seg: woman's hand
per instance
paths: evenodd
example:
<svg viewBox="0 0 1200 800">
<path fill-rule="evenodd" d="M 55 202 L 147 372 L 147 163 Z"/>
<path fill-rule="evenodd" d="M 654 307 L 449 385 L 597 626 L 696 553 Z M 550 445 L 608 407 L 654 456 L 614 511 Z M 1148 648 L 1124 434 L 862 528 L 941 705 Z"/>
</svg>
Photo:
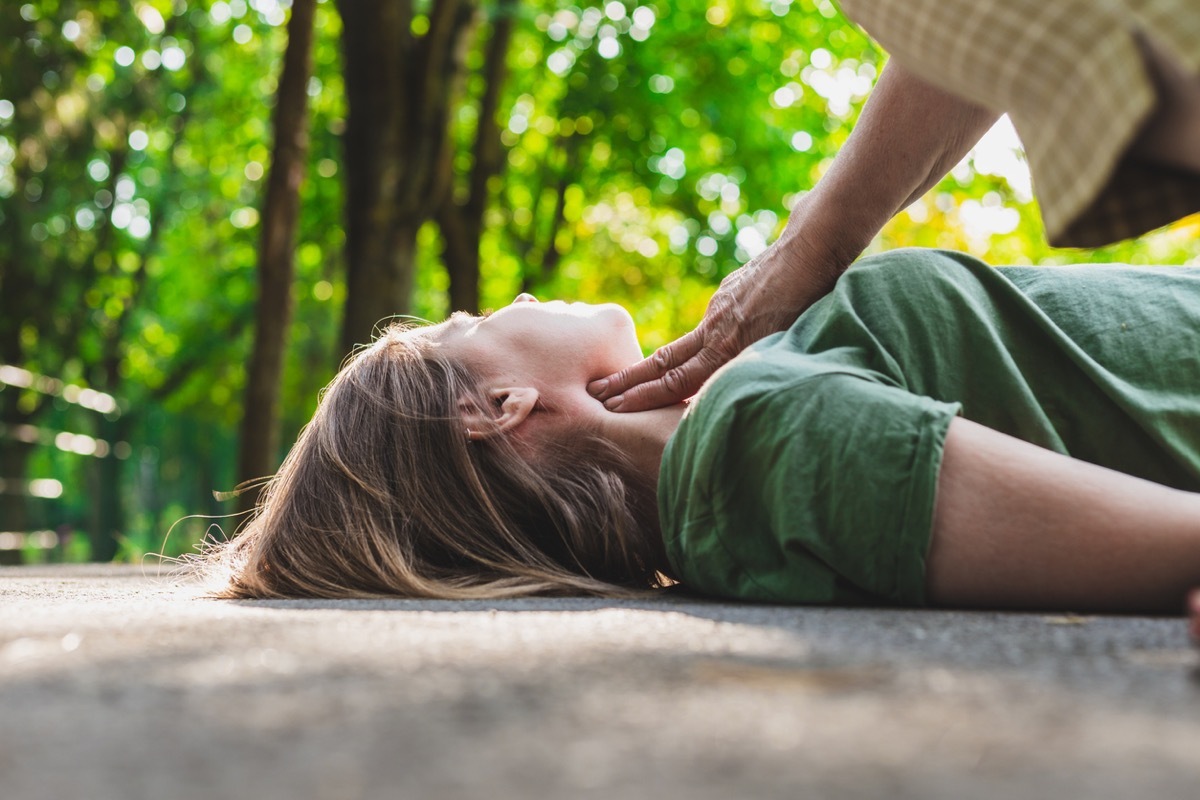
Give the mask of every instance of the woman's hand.
<svg viewBox="0 0 1200 800">
<path fill-rule="evenodd" d="M 790 327 L 800 313 L 830 289 L 840 273 L 852 258 L 816 257 L 814 249 L 804 246 L 802 236 L 785 234 L 758 258 L 727 276 L 721 283 L 697 329 L 658 350 L 648 358 L 609 377 L 591 383 L 587 389 L 611 411 L 634 412 L 676 404 L 692 396 L 716 370 L 759 339 Z"/>
</svg>

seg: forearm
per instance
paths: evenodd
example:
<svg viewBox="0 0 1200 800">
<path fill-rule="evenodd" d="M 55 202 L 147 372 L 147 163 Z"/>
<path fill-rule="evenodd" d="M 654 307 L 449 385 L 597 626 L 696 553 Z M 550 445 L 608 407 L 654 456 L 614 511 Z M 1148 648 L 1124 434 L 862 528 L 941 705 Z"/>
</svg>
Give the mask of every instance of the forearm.
<svg viewBox="0 0 1200 800">
<path fill-rule="evenodd" d="M 851 136 L 818 186 L 798 200 L 781 237 L 759 257 L 724 278 L 698 328 L 637 364 L 589 385 L 589 391 L 611 411 L 638 411 L 677 403 L 692 395 L 715 370 L 753 342 L 792 325 L 800 314 L 830 291 L 839 276 L 862 251 L 882 226 L 897 212 L 941 178 L 991 124 L 996 115 L 933 88 L 891 64 L 885 70 Z"/>
<path fill-rule="evenodd" d="M 893 61 L 886 66 L 853 131 L 826 174 L 812 190 L 797 202 L 777 246 L 798 271 L 811 275 L 812 289 L 818 298 L 829 290 L 839 274 L 852 262 L 894 215 L 924 194 L 956 164 L 996 120 L 999 115 L 929 85 Z"/>
<path fill-rule="evenodd" d="M 1188 589 L 1200 585 L 1200 494 L 1179 491 L 1054 453 L 962 419 L 952 421 L 939 478 L 932 540 L 927 559 L 926 587 L 929 601 L 937 605 L 1009 608 L 1181 612 Z"/>
</svg>

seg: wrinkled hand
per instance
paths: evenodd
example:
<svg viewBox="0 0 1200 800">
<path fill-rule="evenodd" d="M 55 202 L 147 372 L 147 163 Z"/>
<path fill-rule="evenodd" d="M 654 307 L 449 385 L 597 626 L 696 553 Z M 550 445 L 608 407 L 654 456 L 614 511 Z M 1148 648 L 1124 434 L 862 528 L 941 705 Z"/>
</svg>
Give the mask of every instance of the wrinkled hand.
<svg viewBox="0 0 1200 800">
<path fill-rule="evenodd" d="M 635 412 L 677 404 L 692 396 L 715 371 L 751 344 L 770 334 L 787 329 L 804 309 L 828 290 L 840 269 L 824 264 L 821 277 L 788 263 L 779 243 L 762 256 L 727 276 L 710 301 L 704 318 L 695 330 L 659 349 L 648 358 L 613 375 L 590 383 L 587 390 L 611 411 Z"/>
</svg>

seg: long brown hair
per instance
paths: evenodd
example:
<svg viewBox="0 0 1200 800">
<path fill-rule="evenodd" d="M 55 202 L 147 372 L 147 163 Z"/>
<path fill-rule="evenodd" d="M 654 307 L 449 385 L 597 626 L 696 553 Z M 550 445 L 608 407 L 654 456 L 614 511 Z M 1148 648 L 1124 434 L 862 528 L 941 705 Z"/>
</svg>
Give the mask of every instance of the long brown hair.
<svg viewBox="0 0 1200 800">
<path fill-rule="evenodd" d="M 440 354 L 435 342 L 423 331 L 396 324 L 352 358 L 323 392 L 317 409 L 266 490 L 257 511 L 234 539 L 209 545 L 206 561 L 225 575 L 217 596 L 230 598 L 398 596 L 453 599 L 506 597 L 542 594 L 625 594 L 656 585 L 662 565 L 653 496 L 633 479 L 618 454 L 595 441 L 581 460 L 579 448 L 544 447 L 531 459 L 503 435 L 476 442 L 467 440 L 461 414 L 462 403 L 482 409 L 488 401 L 476 377 L 461 363 Z"/>
</svg>

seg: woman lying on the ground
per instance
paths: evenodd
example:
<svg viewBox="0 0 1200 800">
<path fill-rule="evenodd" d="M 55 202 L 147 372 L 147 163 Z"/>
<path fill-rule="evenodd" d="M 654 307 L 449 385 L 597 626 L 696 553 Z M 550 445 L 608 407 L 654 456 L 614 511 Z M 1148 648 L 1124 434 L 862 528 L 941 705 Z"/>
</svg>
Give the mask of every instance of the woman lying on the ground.
<svg viewBox="0 0 1200 800">
<path fill-rule="evenodd" d="M 488 317 L 456 316 L 428 328 L 393 327 L 352 359 L 325 391 L 320 406 L 270 486 L 257 517 L 211 557 L 231 570 L 225 597 L 388 595 L 468 599 L 568 593 L 621 594 L 673 581 L 712 597 L 767 602 L 1177 612 L 1200 575 L 1200 269 L 1160 268 L 991 268 L 963 254 L 904 249 L 860 261 L 787 332 L 766 338 L 714 375 L 689 405 L 631 414 L 612 414 L 586 392 L 587 383 L 642 358 L 631 318 L 620 306 L 541 303 L 526 295 Z"/>
</svg>

